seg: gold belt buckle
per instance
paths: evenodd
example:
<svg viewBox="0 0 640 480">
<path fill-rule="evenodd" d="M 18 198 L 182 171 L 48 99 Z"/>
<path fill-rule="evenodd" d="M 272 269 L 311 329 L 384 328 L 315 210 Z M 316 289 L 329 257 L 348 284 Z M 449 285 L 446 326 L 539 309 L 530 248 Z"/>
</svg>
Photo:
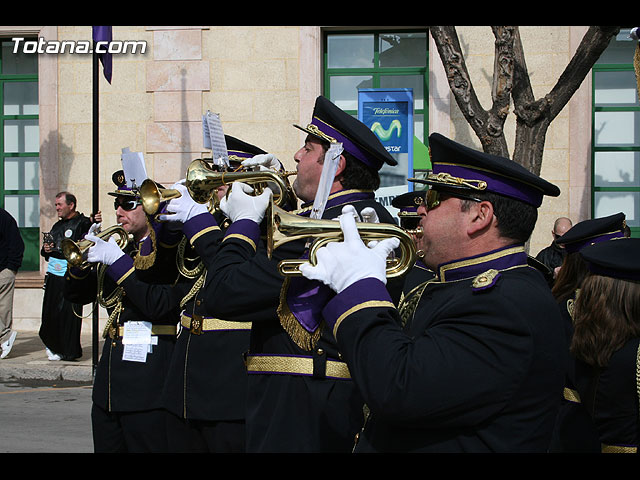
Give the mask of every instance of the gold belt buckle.
<svg viewBox="0 0 640 480">
<path fill-rule="evenodd" d="M 190 331 L 192 334 L 199 335 L 202 333 L 203 321 L 203 317 L 200 315 L 194 314 L 191 319 L 190 326 Z"/>
</svg>

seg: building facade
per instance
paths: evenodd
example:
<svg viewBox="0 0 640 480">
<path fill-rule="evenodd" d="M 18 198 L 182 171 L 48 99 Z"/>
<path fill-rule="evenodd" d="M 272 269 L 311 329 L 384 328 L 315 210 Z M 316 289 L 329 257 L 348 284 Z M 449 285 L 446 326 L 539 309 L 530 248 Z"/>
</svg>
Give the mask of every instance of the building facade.
<svg viewBox="0 0 640 480">
<path fill-rule="evenodd" d="M 406 178 L 429 167 L 426 142 L 430 132 L 438 132 L 479 149 L 479 144 L 453 99 L 439 56 L 426 27 L 279 26 L 113 26 L 113 40 L 122 44 L 120 52 L 114 49 L 112 83 L 99 74 L 99 194 L 97 200 L 106 227 L 116 222 L 108 192 L 113 189 L 111 174 L 119 168 L 122 148 L 143 152 L 149 177 L 167 186 L 184 177 L 189 161 L 211 154 L 203 145 L 202 116 L 208 110 L 219 114 L 225 132 L 275 154 L 290 169 L 295 169 L 293 155 L 303 143 L 303 134 L 292 124 L 308 124 L 316 97 L 322 93 L 351 114 L 359 115 L 358 91 L 388 89 L 410 89 L 413 100 L 411 154 L 399 154 L 400 170 L 385 173 L 392 194 L 407 186 Z M 55 222 L 54 195 L 68 189 L 78 197 L 78 210 L 88 215 L 93 206 L 93 58 L 78 47 L 91 40 L 91 26 L 0 26 L 0 97 L 3 105 L 0 150 L 0 204 L 17 218 L 27 246 L 23 268 L 18 277 L 14 313 L 19 327 L 38 329 L 45 265 L 39 254 L 42 236 Z M 547 135 L 541 175 L 561 187 L 561 196 L 545 199 L 528 249 L 533 256 L 550 243 L 553 221 L 562 215 L 577 221 L 624 211 L 634 232 L 640 225 L 640 137 L 637 125 L 640 114 L 633 63 L 634 45 L 624 27 L 550 128 Z M 588 28 L 584 26 L 531 26 L 519 27 L 535 98 L 541 98 L 553 87 Z M 483 105 L 490 106 L 495 41 L 489 26 L 458 26 L 458 32 L 473 85 Z M 516 119 L 510 115 L 506 124 L 507 142 L 513 146 Z M 126 42 L 137 42 L 138 50 L 126 49 Z"/>
</svg>

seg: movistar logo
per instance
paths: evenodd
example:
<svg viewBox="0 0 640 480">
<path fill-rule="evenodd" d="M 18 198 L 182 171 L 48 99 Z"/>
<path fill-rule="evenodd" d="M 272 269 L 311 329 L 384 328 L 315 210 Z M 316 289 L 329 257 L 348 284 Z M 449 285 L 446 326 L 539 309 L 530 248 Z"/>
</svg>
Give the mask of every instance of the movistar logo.
<svg viewBox="0 0 640 480">
<path fill-rule="evenodd" d="M 383 128 L 380 122 L 374 122 L 371 127 L 371 131 L 372 131 L 383 141 L 388 141 L 393 135 L 394 130 L 397 131 L 397 138 L 400 138 L 401 134 L 401 123 L 398 119 L 394 119 L 391 123 L 387 130 Z"/>
</svg>

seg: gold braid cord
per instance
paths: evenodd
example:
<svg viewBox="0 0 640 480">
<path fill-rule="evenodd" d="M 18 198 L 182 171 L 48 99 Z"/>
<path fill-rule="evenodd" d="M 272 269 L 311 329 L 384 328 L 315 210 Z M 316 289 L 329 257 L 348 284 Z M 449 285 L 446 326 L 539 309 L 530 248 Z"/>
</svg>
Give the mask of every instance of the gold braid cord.
<svg viewBox="0 0 640 480">
<path fill-rule="evenodd" d="M 187 278 L 192 279 L 197 278 L 192 287 L 185 297 L 180 301 L 180 308 L 183 308 L 185 304 L 195 296 L 205 283 L 206 275 L 206 268 L 201 260 L 196 267 L 192 269 L 188 269 L 185 264 L 185 250 L 187 243 L 187 238 L 183 237 L 179 243 L 176 258 L 176 263 L 179 273 Z M 191 259 L 188 260 L 195 260 L 195 258 Z"/>
<path fill-rule="evenodd" d="M 122 310 L 122 299 L 124 296 L 124 292 L 123 288 L 119 286 L 115 288 L 111 295 L 106 298 L 103 296 L 104 290 L 104 277 L 106 272 L 107 266 L 101 264 L 97 266 L 97 293 L 98 291 L 97 302 L 106 309 L 113 308 L 103 331 L 102 337 L 106 338 L 110 328 L 114 325 L 117 325 L 117 321 Z"/>
<path fill-rule="evenodd" d="M 190 290 L 185 297 L 181 300 L 180 304 L 180 308 L 183 308 L 185 304 L 195 296 L 205 283 L 206 273 L 206 268 L 200 276 L 196 281 Z"/>
<path fill-rule="evenodd" d="M 416 309 L 420 301 L 422 295 L 426 287 L 431 281 L 427 281 L 416 287 L 410 292 L 399 302 L 398 311 L 401 318 L 401 326 L 404 327 L 411 318 L 413 318 Z"/>
<path fill-rule="evenodd" d="M 154 264 L 156 256 L 156 236 L 155 231 L 152 226 L 149 220 L 149 218 L 147 215 L 146 221 L 149 228 L 152 245 L 152 252 L 145 256 L 140 255 L 140 251 L 139 250 L 134 259 L 134 265 L 136 269 L 142 270 L 146 270 L 150 268 Z"/>
<path fill-rule="evenodd" d="M 202 261 L 193 269 L 187 269 L 185 262 L 185 251 L 187 243 L 187 238 L 183 237 L 178 245 L 176 260 L 176 265 L 179 271 L 184 277 L 192 279 L 198 277 L 204 270 L 204 265 Z M 197 257 L 193 258 L 188 258 L 188 260 L 195 261 Z"/>
<path fill-rule="evenodd" d="M 567 305 L 566 307 L 569 314 L 572 320 L 574 319 L 574 306 L 575 302 L 574 299 L 568 299 L 567 301 Z"/>
<path fill-rule="evenodd" d="M 323 324 L 322 322 L 315 331 L 311 333 L 304 328 L 297 320 L 295 316 L 290 310 L 286 300 L 289 283 L 289 278 L 285 277 L 280 295 L 280 300 L 277 312 L 281 325 L 295 343 L 302 349 L 306 351 L 313 350 L 321 335 Z"/>
</svg>

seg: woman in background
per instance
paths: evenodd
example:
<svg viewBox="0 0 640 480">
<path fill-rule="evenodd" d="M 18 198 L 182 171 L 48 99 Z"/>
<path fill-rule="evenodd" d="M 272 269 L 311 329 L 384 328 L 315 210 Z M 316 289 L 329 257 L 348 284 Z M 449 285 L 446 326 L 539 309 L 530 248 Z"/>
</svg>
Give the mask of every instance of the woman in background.
<svg viewBox="0 0 640 480">
<path fill-rule="evenodd" d="M 625 238 L 585 247 L 580 253 L 587 263 L 590 273 L 581 286 L 574 308 L 574 332 L 570 351 L 576 359 L 576 386 L 583 404 L 592 418 L 599 434 L 602 453 L 637 453 L 640 440 L 639 408 L 640 364 L 640 239 Z"/>
</svg>

